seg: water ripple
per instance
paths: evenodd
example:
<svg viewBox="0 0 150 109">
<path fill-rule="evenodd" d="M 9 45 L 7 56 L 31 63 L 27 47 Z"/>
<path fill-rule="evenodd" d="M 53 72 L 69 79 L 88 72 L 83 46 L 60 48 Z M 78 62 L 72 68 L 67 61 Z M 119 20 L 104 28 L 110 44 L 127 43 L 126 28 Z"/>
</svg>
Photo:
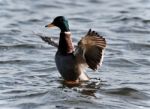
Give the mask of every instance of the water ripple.
<svg viewBox="0 0 150 109">
<path fill-rule="evenodd" d="M 41 46 L 36 44 L 17 44 L 13 45 L 0 45 L 0 49 L 30 49 L 37 48 L 41 48 Z"/>
<path fill-rule="evenodd" d="M 135 99 L 150 99 L 150 96 L 149 98 L 146 94 L 135 89 L 130 88 L 126 87 L 125 88 L 111 89 L 106 91 L 107 93 L 115 95 L 119 95 L 129 97 Z"/>
<path fill-rule="evenodd" d="M 103 0 L 76 0 L 72 1 L 68 0 L 36 0 L 36 2 L 32 0 L 0 0 L 0 20 L 1 24 L 0 29 L 0 99 L 0 105 L 2 109 L 46 109 L 50 108 L 55 109 L 100 109 L 150 109 L 150 95 L 149 91 L 150 79 L 150 57 L 149 59 L 150 51 L 150 39 L 149 35 L 150 31 L 150 27 L 149 0 L 127 0 L 123 1 Z M 90 27 L 103 35 L 104 35 L 107 41 L 107 46 L 102 67 L 95 73 L 89 69 L 87 73 L 92 79 L 87 82 L 83 82 L 75 86 L 70 86 L 66 85 L 58 72 L 54 61 L 56 50 L 55 48 L 43 42 L 40 38 L 33 35 L 31 31 L 37 31 L 38 33 L 54 35 L 59 35 L 59 29 L 48 29 L 44 28 L 45 25 L 58 15 L 62 15 L 68 18 L 73 37 L 73 41 L 77 43 Z"/>
<path fill-rule="evenodd" d="M 105 63 L 109 65 L 107 66 L 116 67 L 114 66 L 127 68 L 132 67 L 139 67 L 139 64 L 131 60 L 123 59 L 124 58 L 120 58 L 116 59 L 109 59 L 108 63 L 106 60 Z"/>
</svg>

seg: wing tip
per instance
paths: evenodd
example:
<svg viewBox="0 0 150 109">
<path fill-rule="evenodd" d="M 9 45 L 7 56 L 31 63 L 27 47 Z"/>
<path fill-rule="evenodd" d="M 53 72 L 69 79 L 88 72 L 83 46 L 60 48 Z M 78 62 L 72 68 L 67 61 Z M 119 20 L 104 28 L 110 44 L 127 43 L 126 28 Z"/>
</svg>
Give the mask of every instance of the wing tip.
<svg viewBox="0 0 150 109">
<path fill-rule="evenodd" d="M 87 33 L 87 36 L 95 36 L 103 38 L 103 36 L 101 36 L 98 32 L 94 31 L 90 28 Z"/>
<path fill-rule="evenodd" d="M 104 43 L 103 48 L 107 47 L 105 46 L 107 45 L 106 40 L 103 36 L 98 33 L 99 32 L 94 31 L 90 28 L 88 31 L 86 36 L 89 37 L 95 36 L 100 38 L 100 40 L 103 40 L 103 45 Z"/>
<path fill-rule="evenodd" d="M 46 42 L 51 42 L 51 38 L 49 37 L 40 36 L 41 39 Z"/>
</svg>

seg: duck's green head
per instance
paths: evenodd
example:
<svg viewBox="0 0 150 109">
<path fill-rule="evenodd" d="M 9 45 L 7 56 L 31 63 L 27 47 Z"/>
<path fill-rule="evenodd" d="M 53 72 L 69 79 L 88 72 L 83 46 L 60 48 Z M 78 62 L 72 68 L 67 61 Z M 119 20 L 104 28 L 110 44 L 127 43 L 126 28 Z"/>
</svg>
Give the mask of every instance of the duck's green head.
<svg viewBox="0 0 150 109">
<path fill-rule="evenodd" d="M 46 27 L 54 27 L 55 26 L 61 29 L 62 33 L 63 32 L 71 31 L 69 29 L 68 20 L 63 16 L 57 16 L 53 21 L 53 22 L 45 26 Z"/>
</svg>

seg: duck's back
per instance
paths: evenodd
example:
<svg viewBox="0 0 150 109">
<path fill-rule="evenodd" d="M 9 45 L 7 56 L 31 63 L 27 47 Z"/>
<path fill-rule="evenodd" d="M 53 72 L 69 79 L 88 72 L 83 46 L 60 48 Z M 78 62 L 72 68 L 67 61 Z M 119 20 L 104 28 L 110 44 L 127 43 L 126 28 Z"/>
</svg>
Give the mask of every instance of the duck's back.
<svg viewBox="0 0 150 109">
<path fill-rule="evenodd" d="M 79 76 L 79 74 L 75 72 L 75 55 L 74 57 L 73 53 L 71 53 L 64 55 L 60 53 L 62 52 L 57 51 L 56 55 L 55 56 L 55 60 L 57 68 L 61 75 L 64 79 L 69 81 L 70 79 L 70 81 L 77 80 L 77 79 Z"/>
</svg>

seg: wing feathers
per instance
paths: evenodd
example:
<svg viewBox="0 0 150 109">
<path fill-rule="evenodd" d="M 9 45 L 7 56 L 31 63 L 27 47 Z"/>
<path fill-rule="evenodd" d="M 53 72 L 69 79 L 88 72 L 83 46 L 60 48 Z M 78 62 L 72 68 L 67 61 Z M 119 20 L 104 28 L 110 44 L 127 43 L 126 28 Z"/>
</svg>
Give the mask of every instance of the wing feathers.
<svg viewBox="0 0 150 109">
<path fill-rule="evenodd" d="M 103 55 L 104 48 L 106 47 L 106 42 L 105 38 L 102 37 L 104 36 L 99 35 L 97 32 L 93 31 L 90 29 L 89 30 L 86 35 L 86 36 L 81 39 L 78 44 L 78 46 L 75 52 L 76 53 L 79 55 L 81 55 L 85 61 L 91 69 L 96 70 L 101 63 Z M 85 51 L 83 52 L 80 51 Z M 78 52 L 77 50 L 78 48 Z"/>
<path fill-rule="evenodd" d="M 58 44 L 55 42 L 49 37 L 40 36 L 42 40 L 55 47 L 58 47 Z"/>
<path fill-rule="evenodd" d="M 101 48 L 96 46 L 93 46 L 87 50 L 85 54 L 86 61 L 90 68 L 94 70 L 96 70 L 98 68 L 102 55 L 102 49 Z"/>
<path fill-rule="evenodd" d="M 45 42 L 46 42 L 51 45 L 57 48 L 58 48 L 58 43 L 56 43 L 56 42 L 52 40 L 52 37 L 48 37 L 39 33 L 37 33 L 33 32 L 33 34 L 38 36 Z M 54 37 L 53 38 L 54 40 Z M 56 38 L 56 37 L 55 36 L 55 38 Z"/>
</svg>

